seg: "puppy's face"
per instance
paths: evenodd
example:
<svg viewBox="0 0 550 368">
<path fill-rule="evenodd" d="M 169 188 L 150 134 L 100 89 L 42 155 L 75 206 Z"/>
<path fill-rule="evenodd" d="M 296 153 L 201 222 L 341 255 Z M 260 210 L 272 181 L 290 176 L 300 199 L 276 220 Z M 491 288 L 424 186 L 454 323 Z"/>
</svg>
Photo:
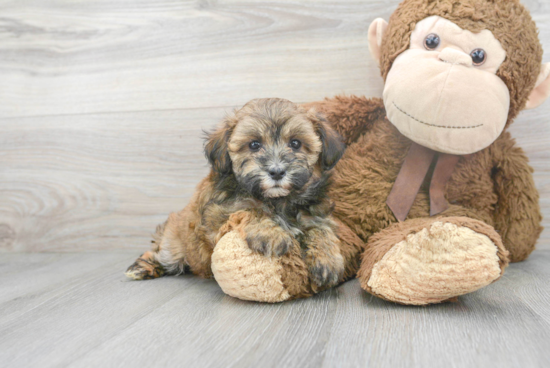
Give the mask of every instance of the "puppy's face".
<svg viewBox="0 0 550 368">
<path fill-rule="evenodd" d="M 253 109 L 247 115 L 241 117 L 232 134 L 228 145 L 233 171 L 239 183 L 254 194 L 270 198 L 287 196 L 293 188 L 300 189 L 309 181 L 322 149 L 322 144 L 320 138 L 316 133 L 312 123 L 305 114 L 300 114 L 286 107 L 277 106 L 265 111 L 258 109 Z"/>
<path fill-rule="evenodd" d="M 219 130 L 210 135 L 206 145 L 206 153 L 215 170 L 223 173 L 232 171 L 240 185 L 256 197 L 275 198 L 288 196 L 293 190 L 299 190 L 312 180 L 313 176 L 333 167 L 343 154 L 344 146 L 340 138 L 321 117 L 317 116 L 314 111 L 306 111 L 295 104 L 283 99 L 260 99 L 249 102 L 232 117 L 227 119 Z"/>
</svg>

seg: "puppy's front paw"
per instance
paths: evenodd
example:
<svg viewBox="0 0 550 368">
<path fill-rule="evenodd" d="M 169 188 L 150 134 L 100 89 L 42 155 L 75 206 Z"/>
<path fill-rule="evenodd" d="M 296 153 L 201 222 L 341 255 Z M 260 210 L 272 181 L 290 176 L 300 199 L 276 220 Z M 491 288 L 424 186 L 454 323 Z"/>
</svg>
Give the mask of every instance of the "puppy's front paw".
<svg viewBox="0 0 550 368">
<path fill-rule="evenodd" d="M 293 238 L 283 230 L 278 228 L 256 229 L 247 231 L 246 240 L 250 249 L 263 255 L 268 257 L 273 256 L 280 257 L 287 253 L 293 244 Z"/>
<path fill-rule="evenodd" d="M 344 272 L 344 261 L 342 256 L 339 254 L 334 256 L 328 257 L 309 259 L 308 264 L 311 281 L 319 287 L 330 287 L 335 286 L 342 280 Z"/>
</svg>

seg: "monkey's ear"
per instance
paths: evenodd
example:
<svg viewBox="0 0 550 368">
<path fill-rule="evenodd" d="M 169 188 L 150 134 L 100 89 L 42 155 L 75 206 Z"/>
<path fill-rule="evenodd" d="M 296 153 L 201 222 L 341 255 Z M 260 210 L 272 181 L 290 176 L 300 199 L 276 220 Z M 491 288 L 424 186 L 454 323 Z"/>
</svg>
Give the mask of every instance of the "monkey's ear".
<svg viewBox="0 0 550 368">
<path fill-rule="evenodd" d="M 537 107 L 541 105 L 550 95 L 550 62 L 542 65 L 540 73 L 536 82 L 534 90 L 531 93 L 529 97 L 526 105 L 526 109 L 532 109 Z"/>
<path fill-rule="evenodd" d="M 230 117 L 224 120 L 221 126 L 212 132 L 207 133 L 204 149 L 205 155 L 212 167 L 214 171 L 224 174 L 230 173 L 232 169 L 232 165 L 228 149 L 228 142 L 233 129 Z"/>
<path fill-rule="evenodd" d="M 388 22 L 381 18 L 376 18 L 371 24 L 368 31 L 368 37 L 369 49 L 372 56 L 376 61 L 380 65 L 382 39 L 385 32 L 388 26 Z"/>
<path fill-rule="evenodd" d="M 313 123 L 322 143 L 322 150 L 319 157 L 319 160 L 322 170 L 329 170 L 333 168 L 343 155 L 346 147 L 341 136 L 333 129 L 325 118 L 321 113 L 316 113 L 313 108 L 308 111 L 308 116 Z"/>
</svg>

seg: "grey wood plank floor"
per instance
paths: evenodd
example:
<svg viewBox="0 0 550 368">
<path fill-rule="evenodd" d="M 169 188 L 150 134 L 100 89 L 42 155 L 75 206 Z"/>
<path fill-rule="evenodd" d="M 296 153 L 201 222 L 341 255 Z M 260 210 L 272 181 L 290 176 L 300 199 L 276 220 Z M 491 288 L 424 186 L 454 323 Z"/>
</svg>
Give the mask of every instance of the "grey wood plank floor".
<svg viewBox="0 0 550 368">
<path fill-rule="evenodd" d="M 240 301 L 225 295 L 213 280 L 206 280 L 191 276 L 169 277 L 139 282 L 126 280 L 121 272 L 134 258 L 131 252 L 7 254 L 0 259 L 0 365 L 7 367 L 183 367 L 494 367 L 547 367 L 550 360 L 550 279 L 550 251 L 544 250 L 525 262 L 511 265 L 502 280 L 479 291 L 460 298 L 458 302 L 426 307 L 408 307 L 386 302 L 371 296 L 361 290 L 356 280 L 311 298 L 272 305 Z"/>
</svg>

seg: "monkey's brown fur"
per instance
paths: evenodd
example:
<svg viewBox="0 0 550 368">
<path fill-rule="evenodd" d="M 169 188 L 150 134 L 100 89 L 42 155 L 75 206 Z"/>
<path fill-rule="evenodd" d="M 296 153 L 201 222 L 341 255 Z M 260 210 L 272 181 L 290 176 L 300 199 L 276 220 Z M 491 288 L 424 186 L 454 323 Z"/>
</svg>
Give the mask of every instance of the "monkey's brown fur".
<svg viewBox="0 0 550 368">
<path fill-rule="evenodd" d="M 282 99 L 260 99 L 249 102 L 233 116 L 227 118 L 219 129 L 209 135 L 205 148 L 206 155 L 213 167 L 212 171 L 199 185 L 188 206 L 179 213 L 171 214 L 166 223 L 158 227 L 152 251 L 144 253 L 127 271 L 127 275 L 136 279 L 154 278 L 167 274 L 179 274 L 189 269 L 192 273 L 204 277 L 212 277 L 211 258 L 216 243 L 228 232 L 236 231 L 253 251 L 269 257 L 283 257 L 285 271 L 281 278 L 294 297 L 310 295 L 314 292 L 334 285 L 356 275 L 358 253 L 364 246 L 354 235 L 331 218 L 333 205 L 326 195 L 332 168 L 340 158 L 344 150 L 344 145 L 340 138 L 321 116 Z M 276 184 L 267 173 L 279 166 L 284 168 L 283 178 Z M 253 150 L 250 143 L 255 141 L 261 144 L 261 149 Z M 300 148 L 289 146 L 292 139 L 300 142 Z"/>
<path fill-rule="evenodd" d="M 333 175 L 334 183 L 329 192 L 336 205 L 334 215 L 351 228 L 362 240 L 367 241 L 371 235 L 396 223 L 395 217 L 385 203 L 411 142 L 399 132 L 385 117 L 385 110 L 381 100 L 353 96 L 349 97 L 341 96 L 312 104 L 325 115 L 349 145 L 343 157 L 337 166 Z M 461 158 L 446 188 L 446 197 L 451 205 L 449 209 L 436 217 L 462 216 L 480 220 L 496 228 L 503 240 L 504 245 L 510 252 L 510 260 L 514 262 L 525 260 L 532 251 L 542 229 L 540 223 L 542 218 L 538 202 L 539 196 L 532 177 L 532 169 L 525 154 L 508 132 L 504 132 L 490 147 L 474 154 Z M 429 206 L 428 185 L 430 178 L 429 174 L 409 213 L 408 219 L 429 217 Z"/>
<path fill-rule="evenodd" d="M 410 234 L 423 228 L 421 222 L 412 224 L 415 218 L 430 223 L 429 184 L 429 174 L 417 197 L 405 223 L 398 223 L 385 202 L 396 178 L 411 142 L 399 132 L 385 117 L 385 111 L 381 100 L 342 96 L 312 104 L 323 113 L 350 146 L 335 169 L 334 183 L 329 192 L 336 205 L 334 215 L 363 240 L 368 243 L 359 274 L 363 288 L 369 290 L 366 284 L 373 266 L 389 249 Z M 446 195 L 451 207 L 435 217 L 453 223 L 459 222 L 469 227 L 476 227 L 479 232 L 495 240 L 502 269 L 508 264 L 507 253 L 512 262 L 523 261 L 532 252 L 542 229 L 538 195 L 532 176 L 532 170 L 522 149 L 516 146 L 509 133 L 505 132 L 488 148 L 466 157 L 461 158 L 446 188 Z M 508 252 L 500 247 L 500 238 Z"/>
</svg>

